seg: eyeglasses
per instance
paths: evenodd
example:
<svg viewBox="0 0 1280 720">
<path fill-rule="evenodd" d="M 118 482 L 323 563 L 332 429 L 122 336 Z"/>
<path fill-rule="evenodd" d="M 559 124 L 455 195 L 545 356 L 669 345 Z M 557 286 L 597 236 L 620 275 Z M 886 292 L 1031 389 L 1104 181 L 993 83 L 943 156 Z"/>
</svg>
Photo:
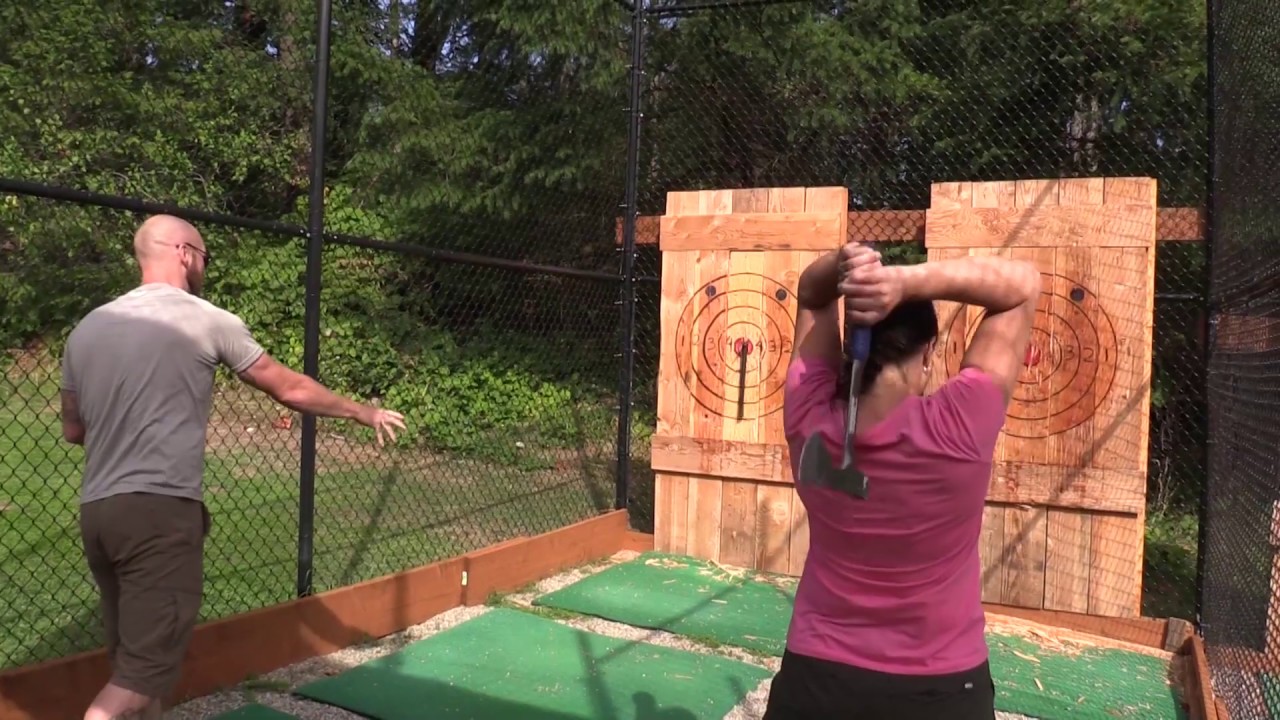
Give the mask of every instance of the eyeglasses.
<svg viewBox="0 0 1280 720">
<path fill-rule="evenodd" d="M 183 243 L 184 246 L 200 255 L 203 260 L 205 265 L 208 266 L 211 261 L 211 254 L 206 250 L 188 243 Z"/>
</svg>

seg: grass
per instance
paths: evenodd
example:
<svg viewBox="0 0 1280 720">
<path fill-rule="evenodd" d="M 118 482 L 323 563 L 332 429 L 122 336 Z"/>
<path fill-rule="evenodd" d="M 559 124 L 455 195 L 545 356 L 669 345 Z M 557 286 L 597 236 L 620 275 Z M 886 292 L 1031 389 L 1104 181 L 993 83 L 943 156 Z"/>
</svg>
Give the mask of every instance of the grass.
<svg viewBox="0 0 1280 720">
<path fill-rule="evenodd" d="M 1196 569 L 1198 546 L 1198 521 L 1193 513 L 1164 512 L 1148 514 L 1145 530 L 1145 540 L 1142 614 L 1151 617 L 1175 617 L 1191 620 L 1195 618 Z"/>
<path fill-rule="evenodd" d="M 442 457 L 415 450 L 383 449 L 335 434 L 337 426 L 322 422 L 317 445 L 313 577 L 314 590 L 322 591 L 454 556 L 520 535 L 545 532 L 591 516 L 613 505 L 612 450 L 528 450 L 545 455 L 532 472 L 506 465 Z M 9 379 L 0 383 L 0 473 L 0 627 L 0 667 L 14 667 L 100 646 L 97 595 L 81 551 L 77 505 L 84 452 L 60 440 L 56 379 L 45 367 L 12 369 Z M 205 594 L 202 621 L 292 600 L 297 582 L 300 444 L 297 428 L 274 427 L 280 410 L 255 394 L 237 389 L 219 396 L 211 423 L 205 475 L 205 497 L 213 522 L 205 553 Z"/>
</svg>

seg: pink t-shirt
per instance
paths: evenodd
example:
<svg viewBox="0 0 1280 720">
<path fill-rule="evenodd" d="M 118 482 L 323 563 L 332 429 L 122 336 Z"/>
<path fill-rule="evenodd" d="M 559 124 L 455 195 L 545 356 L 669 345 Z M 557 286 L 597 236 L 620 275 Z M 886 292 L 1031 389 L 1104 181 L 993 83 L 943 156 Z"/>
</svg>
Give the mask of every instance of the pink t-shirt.
<svg viewBox="0 0 1280 720">
<path fill-rule="evenodd" d="M 880 672 L 915 675 L 952 673 L 972 669 L 987 659 L 978 542 L 995 445 L 1007 411 L 1001 388 L 984 373 L 972 368 L 964 370 L 928 397 L 909 397 L 880 423 L 855 437 L 855 463 L 869 477 L 869 498 L 859 499 L 831 490 L 796 484 L 809 518 L 810 547 L 797 593 L 786 645 L 792 652 Z M 847 401 L 834 395 L 840 367 L 819 360 L 798 358 L 789 366 L 783 417 L 795 476 L 803 443 L 814 432 L 823 435 L 833 458 L 841 458 Z"/>
</svg>

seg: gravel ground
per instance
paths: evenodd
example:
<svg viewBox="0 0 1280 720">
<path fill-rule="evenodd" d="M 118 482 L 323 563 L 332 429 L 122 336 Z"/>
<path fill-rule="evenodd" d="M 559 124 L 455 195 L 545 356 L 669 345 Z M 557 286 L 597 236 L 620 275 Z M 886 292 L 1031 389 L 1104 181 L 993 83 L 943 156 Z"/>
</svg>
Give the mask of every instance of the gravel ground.
<svg viewBox="0 0 1280 720">
<path fill-rule="evenodd" d="M 447 611 L 421 624 L 382 639 L 283 668 L 233 689 L 191 700 L 165 713 L 166 720 L 201 720 L 255 702 L 293 715 L 303 720 L 368 720 L 362 716 L 331 706 L 299 698 L 289 694 L 291 690 L 312 681 L 337 674 L 368 661 L 393 653 L 406 645 L 484 614 L 489 607 L 464 607 Z M 777 671 L 781 659 L 757 655 L 738 648 L 723 646 L 713 648 L 664 631 L 643 629 L 597 618 L 583 617 L 557 617 L 556 621 L 575 628 L 607 636 L 690 651 L 720 655 Z M 638 553 L 622 551 L 605 560 L 571 570 L 543 580 L 531 587 L 505 596 L 502 601 L 510 606 L 530 608 L 535 597 L 560 589 L 613 565 L 634 558 Z M 726 716 L 724 720 L 758 720 L 763 717 L 771 680 L 766 679 Z M 997 713 L 997 720 L 1035 720 L 1021 715 Z"/>
</svg>

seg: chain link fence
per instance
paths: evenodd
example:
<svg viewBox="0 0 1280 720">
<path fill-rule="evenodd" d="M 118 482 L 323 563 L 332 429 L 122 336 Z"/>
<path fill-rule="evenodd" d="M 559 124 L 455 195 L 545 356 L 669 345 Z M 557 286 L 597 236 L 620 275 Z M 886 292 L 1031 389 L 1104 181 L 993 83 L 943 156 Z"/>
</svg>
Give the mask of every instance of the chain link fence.
<svg viewBox="0 0 1280 720">
<path fill-rule="evenodd" d="M 1240 0 L 1214 0 L 1209 3 L 1212 101 L 1211 293 L 1211 349 L 1208 371 L 1208 413 L 1211 480 L 1208 489 L 1203 537 L 1202 630 L 1214 688 L 1231 717 L 1280 717 L 1280 654 L 1280 611 L 1277 574 L 1280 543 L 1280 477 L 1277 473 L 1280 441 L 1273 418 L 1280 391 L 1276 378 L 1280 346 L 1280 265 L 1274 253 L 1279 241 L 1275 220 L 1280 181 L 1275 159 L 1280 156 L 1280 126 L 1275 112 L 1280 103 L 1275 63 L 1280 57 L 1280 6 Z"/>
<path fill-rule="evenodd" d="M 98 599 L 81 551 L 77 507 L 83 451 L 61 440 L 58 363 L 66 334 L 88 310 L 137 285 L 130 238 L 145 215 L 164 210 L 194 221 L 212 253 L 205 291 L 208 300 L 239 315 L 273 356 L 298 371 L 313 363 L 320 380 L 338 392 L 405 413 L 408 431 L 382 449 L 355 423 L 321 419 L 309 431 L 302 418 L 220 370 L 209 424 L 204 482 L 213 527 L 206 546 L 204 620 L 252 610 L 570 524 L 616 507 L 619 422 L 621 283 L 615 224 L 625 185 L 628 14 L 619 6 L 574 2 L 547 15 L 535 7 L 471 8 L 443 3 L 334 4 L 327 38 L 312 0 L 196 5 L 157 0 L 116 7 L 76 0 L 54 6 L 0 9 L 0 22 L 12 37 L 0 50 L 0 118 L 8 131 L 0 143 L 0 339 L 4 348 L 0 397 L 0 668 L 11 668 L 100 646 Z M 317 267 L 308 266 L 314 201 L 322 201 L 324 242 Z M 316 93 L 312 73 L 328 51 L 327 92 Z M 318 153 L 313 97 L 327 98 Z M 317 333 L 308 338 L 308 313 L 315 311 Z"/>
</svg>

